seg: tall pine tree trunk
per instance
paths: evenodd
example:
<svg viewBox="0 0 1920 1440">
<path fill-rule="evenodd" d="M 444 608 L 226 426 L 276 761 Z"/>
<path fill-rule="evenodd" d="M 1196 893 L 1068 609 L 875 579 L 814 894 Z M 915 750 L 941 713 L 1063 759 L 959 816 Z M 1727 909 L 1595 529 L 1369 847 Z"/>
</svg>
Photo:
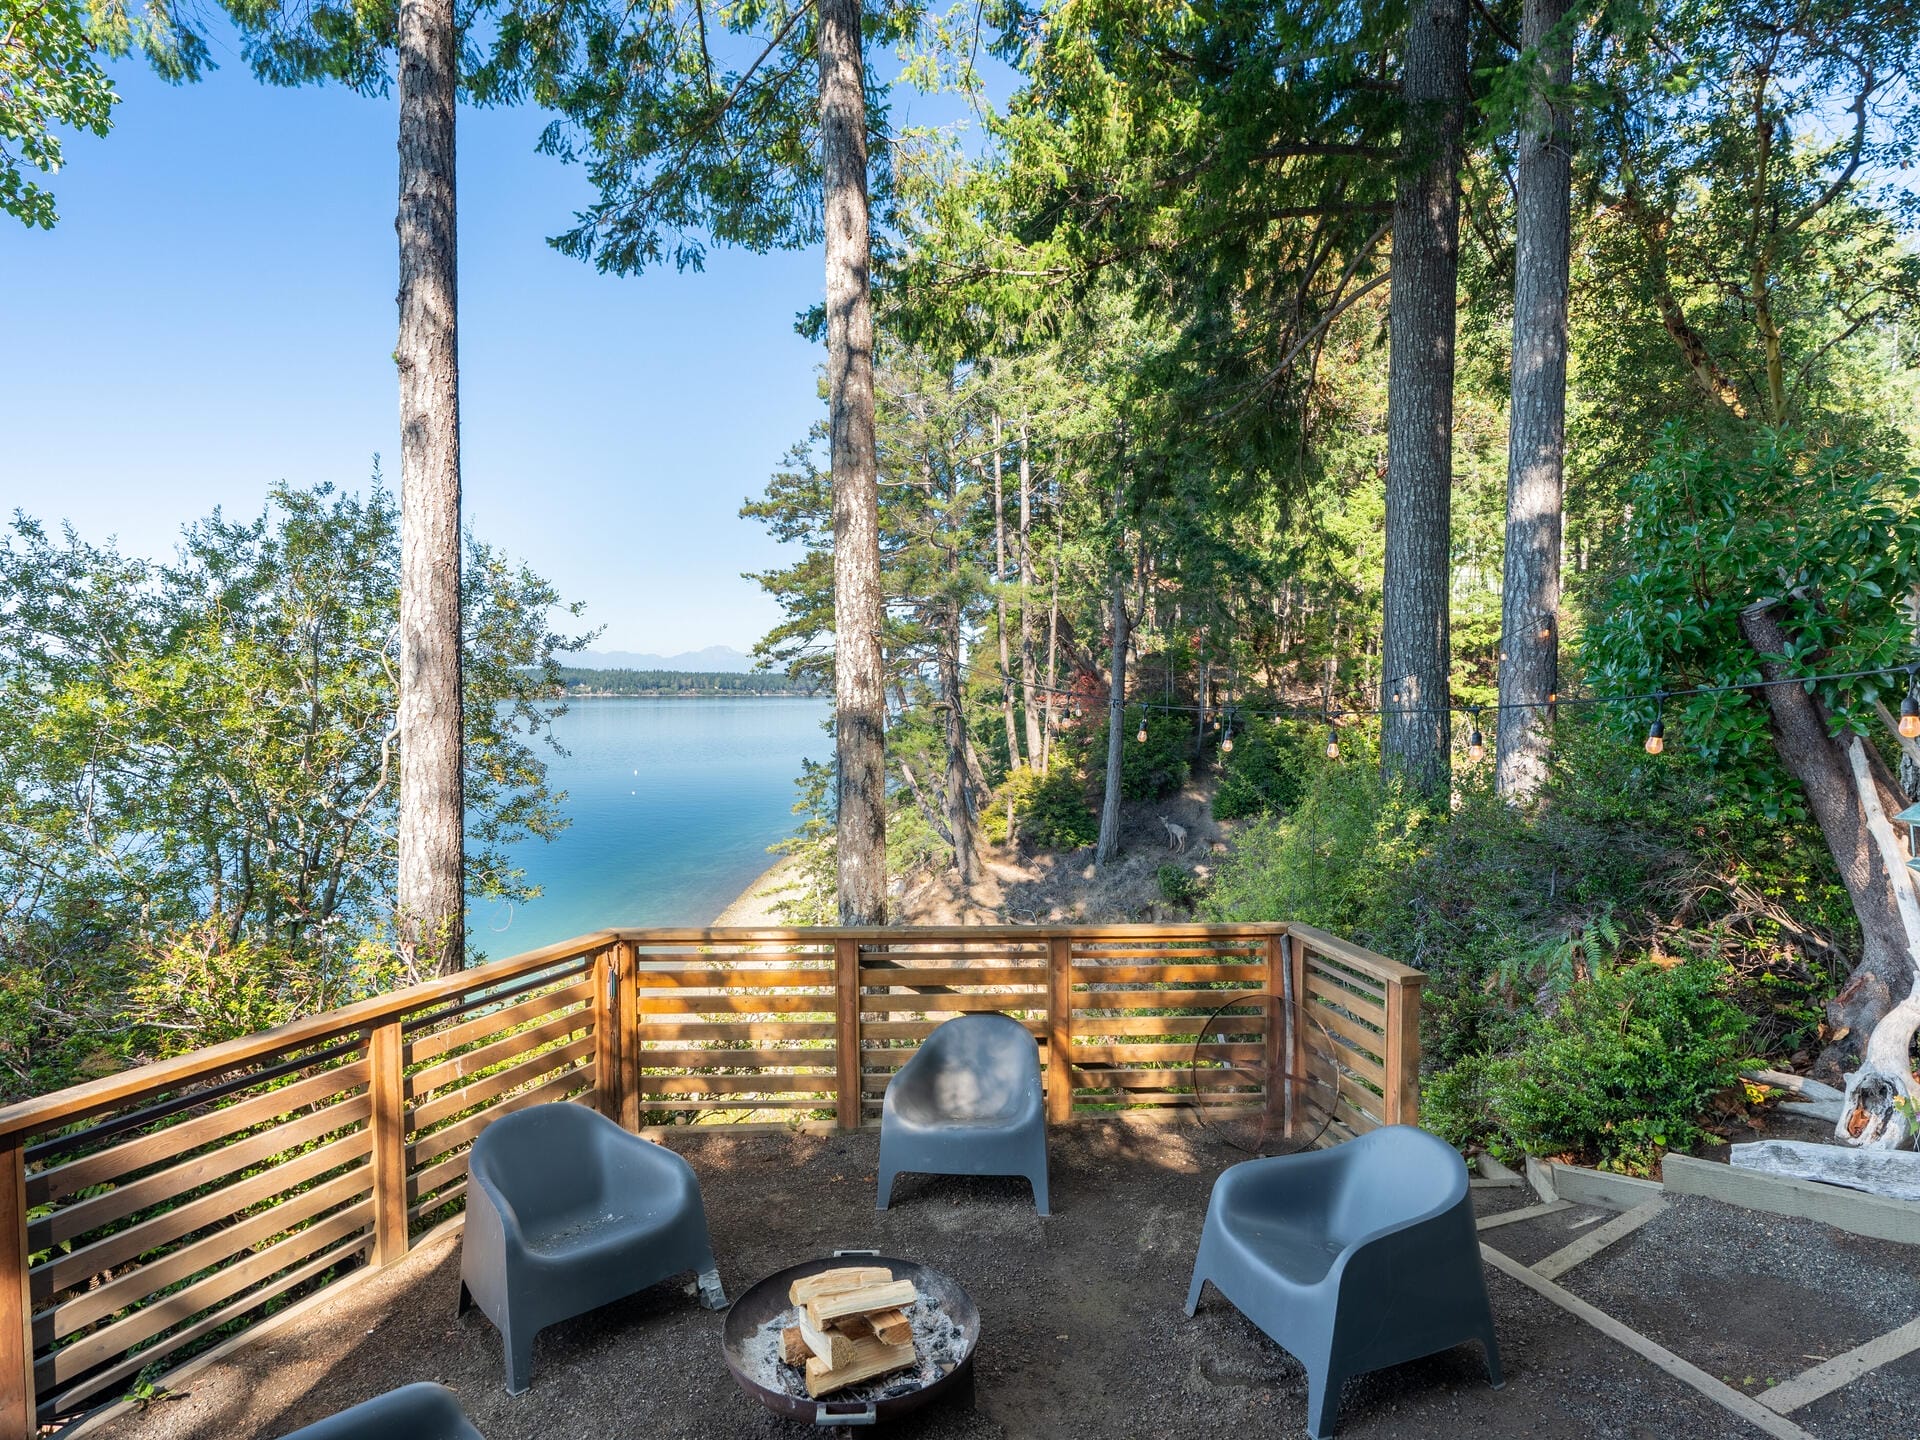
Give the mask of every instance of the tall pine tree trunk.
<svg viewBox="0 0 1920 1440">
<path fill-rule="evenodd" d="M 1536 88 L 1523 121 L 1518 162 L 1511 410 L 1502 617 L 1503 662 L 1499 671 L 1496 784 L 1499 794 L 1523 803 L 1537 793 L 1547 775 L 1548 741 L 1545 702 L 1557 691 L 1571 212 L 1571 134 L 1562 109 Z M 1567 85 L 1571 67 L 1571 34 L 1554 35 L 1571 0 L 1523 0 L 1522 46 L 1539 54 L 1538 80 L 1553 92 Z"/>
<path fill-rule="evenodd" d="M 401 518 L 398 854 L 396 930 L 402 953 L 416 970 L 459 971 L 465 960 L 463 737 L 461 658 L 461 486 L 459 444 L 455 163 L 457 52 L 452 0 L 403 0 L 398 15 L 399 194 L 396 224 L 399 259 L 397 363 L 401 422 Z"/>
<path fill-rule="evenodd" d="M 960 661 L 961 605 L 956 597 L 949 605 L 944 634 L 937 641 L 937 665 L 944 706 L 944 734 L 946 753 L 944 812 L 957 878 L 962 886 L 972 885 L 978 875 L 971 796 Z M 957 548 L 953 557 L 957 568 Z"/>
<path fill-rule="evenodd" d="M 1019 768 L 1021 761 L 1010 653 L 1008 626 L 1004 476 L 1001 419 L 996 413 L 993 424 L 994 447 L 993 464 L 995 538 L 995 578 L 1000 681 L 1004 724 L 1009 758 L 1009 771 Z"/>
<path fill-rule="evenodd" d="M 1095 862 L 1102 866 L 1117 857 L 1118 850 L 1124 737 L 1126 665 L 1129 635 L 1126 601 L 1127 566 L 1125 559 L 1123 523 L 1123 479 L 1116 473 L 1113 495 L 1114 523 L 1121 536 L 1113 568 L 1111 595 L 1112 629 L 1108 715 L 1108 739 L 1104 795 L 1099 824 Z"/>
<path fill-rule="evenodd" d="M 1028 424 L 1023 417 L 1021 428 L 1021 451 L 1019 469 L 1018 559 L 1020 570 L 1020 658 L 1026 757 L 1029 766 L 1043 769 L 1040 713 L 1035 692 L 1036 664 L 1032 610 L 1034 575 L 1031 535 L 1031 473 Z"/>
<path fill-rule="evenodd" d="M 873 375 L 873 332 L 869 288 L 870 233 L 860 0 L 819 0 L 817 44 L 820 77 L 831 469 L 833 487 L 835 610 L 835 709 L 839 918 L 846 925 L 881 925 L 886 921 L 884 700 L 881 643 L 883 601 L 879 557 Z"/>
<path fill-rule="evenodd" d="M 1466 98 L 1466 30 L 1464 0 L 1415 0 L 1407 37 L 1402 88 L 1407 114 L 1393 221 L 1383 618 L 1383 764 L 1431 793 L 1445 793 L 1450 776 L 1449 620 L 1451 451 L 1458 254 L 1457 184 Z"/>
</svg>

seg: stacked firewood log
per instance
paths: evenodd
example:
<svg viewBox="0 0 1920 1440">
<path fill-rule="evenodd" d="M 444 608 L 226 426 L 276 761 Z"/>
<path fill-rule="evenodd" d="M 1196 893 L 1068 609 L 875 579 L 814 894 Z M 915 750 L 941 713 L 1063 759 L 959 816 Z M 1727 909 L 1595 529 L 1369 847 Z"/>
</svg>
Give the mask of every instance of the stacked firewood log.
<svg viewBox="0 0 1920 1440">
<path fill-rule="evenodd" d="M 791 1365 L 804 1367 L 808 1394 L 816 1397 L 909 1367 L 917 1360 L 908 1310 L 917 1298 L 912 1281 L 895 1281 L 886 1266 L 851 1266 L 827 1270 L 791 1282 L 788 1301 L 798 1310 L 798 1323 L 782 1329 L 782 1360 Z"/>
</svg>

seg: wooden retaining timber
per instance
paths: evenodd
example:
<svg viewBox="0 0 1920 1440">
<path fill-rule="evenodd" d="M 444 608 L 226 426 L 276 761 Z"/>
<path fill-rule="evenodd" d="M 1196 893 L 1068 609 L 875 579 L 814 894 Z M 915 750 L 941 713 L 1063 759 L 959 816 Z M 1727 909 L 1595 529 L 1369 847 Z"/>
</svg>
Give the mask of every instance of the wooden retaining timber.
<svg viewBox="0 0 1920 1440">
<path fill-rule="evenodd" d="M 463 1204 L 468 1146 L 493 1117 L 564 1098 L 592 1104 L 635 1132 L 705 1121 L 876 1124 L 887 1082 L 937 1024 L 967 1011 L 998 1010 L 1025 1022 L 1041 1047 L 1048 1122 L 1124 1110 L 1169 1112 L 1194 1102 L 1190 1068 L 1200 1024 L 1239 994 L 1233 1027 L 1199 1057 L 1219 1074 L 1206 1103 L 1257 1108 L 1285 1125 L 1292 1099 L 1284 1076 L 1312 1062 L 1264 997 L 1298 997 L 1336 1039 L 1338 1106 L 1329 1139 L 1416 1119 L 1420 974 L 1306 926 L 947 927 L 916 929 L 607 930 L 0 1109 L 0 1440 L 26 1440 L 41 1424 L 89 1409 L 242 1325 L 364 1267 L 393 1263 Z"/>
</svg>

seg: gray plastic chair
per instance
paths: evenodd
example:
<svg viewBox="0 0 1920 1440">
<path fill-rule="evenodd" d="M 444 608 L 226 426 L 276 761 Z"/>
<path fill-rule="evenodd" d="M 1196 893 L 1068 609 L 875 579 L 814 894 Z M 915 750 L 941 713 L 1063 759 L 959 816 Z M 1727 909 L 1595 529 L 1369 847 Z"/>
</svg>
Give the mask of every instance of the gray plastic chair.
<svg viewBox="0 0 1920 1440">
<path fill-rule="evenodd" d="M 481 1433 L 466 1419 L 453 1392 L 438 1384 L 422 1382 L 401 1387 L 287 1435 L 283 1440 L 485 1440 Z"/>
<path fill-rule="evenodd" d="M 1039 1215 L 1049 1215 L 1046 1139 L 1037 1043 L 1022 1024 L 998 1012 L 967 1013 L 938 1026 L 890 1082 L 883 1099 L 877 1209 L 887 1210 L 895 1177 L 902 1171 L 946 1175 L 1021 1176 L 1030 1180 Z"/>
<path fill-rule="evenodd" d="M 503 1116 L 485 1127 L 470 1150 L 468 1202 L 462 1247 L 460 1311 L 476 1304 L 502 1334 L 509 1394 L 522 1394 L 529 1384 L 534 1337 L 542 1328 L 610 1303 L 679 1273 L 696 1272 L 703 1303 L 712 1310 L 725 1307 L 697 1178 L 685 1160 L 581 1104 L 558 1101 Z"/>
<path fill-rule="evenodd" d="M 1407 1126 L 1388 1126 L 1328 1149 L 1235 1164 L 1220 1176 L 1213 1189 L 1186 1307 L 1191 1318 L 1208 1281 L 1263 1331 L 1302 1362 L 1309 1374 L 1308 1431 L 1317 1440 L 1329 1436 L 1337 1419 L 1343 1382 L 1350 1377 L 1477 1340 L 1484 1345 L 1489 1378 L 1496 1390 L 1503 1384 L 1465 1165 L 1456 1151 L 1432 1134 Z"/>
</svg>

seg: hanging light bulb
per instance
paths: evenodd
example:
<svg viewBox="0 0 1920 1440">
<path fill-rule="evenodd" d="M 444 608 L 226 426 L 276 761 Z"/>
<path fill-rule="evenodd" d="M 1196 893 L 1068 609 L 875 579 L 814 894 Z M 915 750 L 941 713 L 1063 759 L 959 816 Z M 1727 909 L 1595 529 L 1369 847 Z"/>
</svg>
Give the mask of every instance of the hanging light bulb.
<svg viewBox="0 0 1920 1440">
<path fill-rule="evenodd" d="M 1136 737 L 1137 742 L 1144 745 L 1148 739 L 1148 730 L 1145 716 L 1143 714 Z"/>
<path fill-rule="evenodd" d="M 1547 698 L 1546 717 L 1549 723 L 1557 720 L 1557 691 L 1550 691 Z"/>
<path fill-rule="evenodd" d="M 1337 760 L 1340 755 L 1340 751 L 1337 728 L 1330 725 L 1328 731 L 1326 747 L 1326 755 L 1329 760 Z"/>
<path fill-rule="evenodd" d="M 1225 732 L 1221 744 L 1221 749 L 1222 753 L 1231 753 L 1233 749 L 1233 737 L 1230 725 Z"/>
<path fill-rule="evenodd" d="M 1900 735 L 1909 739 L 1920 738 L 1920 700 L 1910 693 L 1902 700 L 1898 729 Z"/>
<path fill-rule="evenodd" d="M 1664 727 L 1662 719 L 1656 718 L 1651 725 L 1644 746 L 1647 753 L 1651 755 L 1660 755 L 1664 749 Z"/>
<path fill-rule="evenodd" d="M 1477 728 L 1470 733 L 1468 751 L 1469 759 L 1475 763 L 1485 759 L 1485 746 L 1482 734 Z"/>
</svg>

